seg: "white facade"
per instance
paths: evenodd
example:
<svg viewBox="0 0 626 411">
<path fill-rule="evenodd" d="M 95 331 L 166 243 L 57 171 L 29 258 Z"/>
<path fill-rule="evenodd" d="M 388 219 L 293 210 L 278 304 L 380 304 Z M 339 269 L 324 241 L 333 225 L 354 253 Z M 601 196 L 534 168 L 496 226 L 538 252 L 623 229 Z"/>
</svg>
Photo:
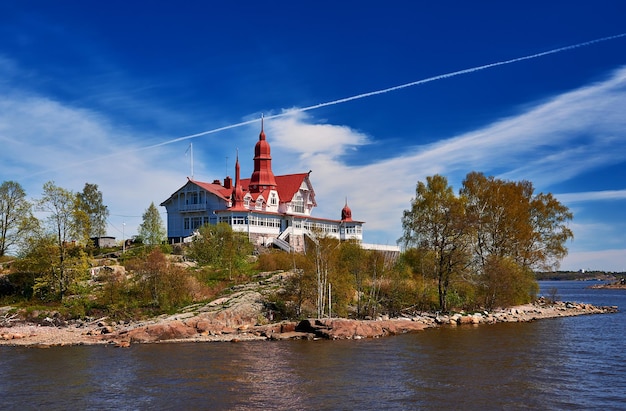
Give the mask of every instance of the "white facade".
<svg viewBox="0 0 626 411">
<path fill-rule="evenodd" d="M 269 146 L 262 131 L 255 149 L 255 168 L 251 179 L 239 179 L 239 161 L 236 162 L 236 175 L 234 183 L 230 177 L 226 177 L 223 182 L 216 180 L 211 183 L 190 180 L 160 205 L 166 207 L 168 239 L 170 243 L 181 242 L 204 224 L 228 223 L 235 231 L 247 233 L 250 240 L 258 245 L 275 245 L 283 249 L 299 251 L 303 250 L 305 236 L 325 235 L 343 240 L 362 240 L 362 222 L 352 220 L 351 212 L 346 203 L 339 220 L 315 218 L 311 216 L 313 208 L 317 206 L 309 173 L 274 176 L 271 169 L 271 159 Z"/>
</svg>

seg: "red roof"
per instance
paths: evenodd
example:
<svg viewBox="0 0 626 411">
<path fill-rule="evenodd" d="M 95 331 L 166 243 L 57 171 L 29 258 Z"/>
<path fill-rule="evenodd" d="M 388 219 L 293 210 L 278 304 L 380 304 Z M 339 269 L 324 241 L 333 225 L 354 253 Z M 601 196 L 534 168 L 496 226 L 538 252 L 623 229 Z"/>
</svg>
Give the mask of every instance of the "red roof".
<svg viewBox="0 0 626 411">
<path fill-rule="evenodd" d="M 303 184 L 304 180 L 308 177 L 309 173 L 299 173 L 297 174 L 293 174 L 276 176 L 277 187 L 276 187 L 281 203 L 290 202 Z M 207 191 L 225 200 L 231 200 L 234 187 L 226 188 L 219 183 L 210 183 L 189 179 L 189 182 L 194 184 Z M 244 192 L 244 194 L 249 192 L 250 178 L 246 179 L 241 179 L 239 183 Z M 254 201 L 264 192 L 259 193 L 250 193 Z"/>
<path fill-rule="evenodd" d="M 224 187 L 220 184 L 214 183 L 209 183 L 198 181 L 192 180 L 190 179 L 189 181 L 197 185 L 205 190 L 218 196 L 222 197 L 227 200 L 230 199 L 232 192 L 232 188 L 228 189 Z"/>
<path fill-rule="evenodd" d="M 275 176 L 276 184 L 277 182 L 276 191 L 277 191 L 281 202 L 290 202 L 301 186 L 304 180 L 308 177 L 309 173 L 300 173 L 298 174 L 294 174 Z M 245 193 L 249 193 L 250 178 L 247 179 L 241 179 L 240 183 Z M 250 193 L 255 201 L 262 192 L 259 193 Z M 267 199 L 266 196 L 263 197 Z"/>
</svg>

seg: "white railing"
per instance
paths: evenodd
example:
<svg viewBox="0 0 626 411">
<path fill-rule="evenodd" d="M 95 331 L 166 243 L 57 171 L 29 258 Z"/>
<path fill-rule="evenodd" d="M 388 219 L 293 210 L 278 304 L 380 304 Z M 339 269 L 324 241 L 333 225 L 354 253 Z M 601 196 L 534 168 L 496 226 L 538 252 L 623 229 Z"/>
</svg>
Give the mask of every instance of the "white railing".
<svg viewBox="0 0 626 411">
<path fill-rule="evenodd" d="M 182 212 L 205 211 L 207 208 L 206 204 L 185 204 L 179 206 L 179 211 Z"/>
<path fill-rule="evenodd" d="M 289 226 L 291 227 L 288 227 L 280 234 L 278 238 L 282 240 L 283 240 L 289 235 L 293 233 L 293 227 Z"/>
<path fill-rule="evenodd" d="M 292 248 L 289 243 L 279 238 L 274 238 L 272 241 L 272 243 L 285 251 L 289 252 L 293 251 Z"/>
</svg>

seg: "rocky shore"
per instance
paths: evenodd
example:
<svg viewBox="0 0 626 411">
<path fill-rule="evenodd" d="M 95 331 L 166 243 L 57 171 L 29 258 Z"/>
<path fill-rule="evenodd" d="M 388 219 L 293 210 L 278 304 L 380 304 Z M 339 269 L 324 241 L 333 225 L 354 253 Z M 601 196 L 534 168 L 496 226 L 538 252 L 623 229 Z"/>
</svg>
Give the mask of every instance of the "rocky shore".
<svg viewBox="0 0 626 411">
<path fill-rule="evenodd" d="M 490 312 L 459 313 L 444 315 L 433 313 L 416 313 L 398 318 L 381 317 L 371 320 L 355 320 L 338 318 L 309 319 L 298 322 L 272 322 L 266 307 L 268 296 L 280 286 L 288 273 L 277 272 L 260 274 L 253 283 L 233 287 L 230 294 L 204 304 L 195 304 L 187 307 L 175 315 L 164 315 L 148 321 L 136 322 L 113 322 L 105 318 L 67 323 L 52 315 L 37 323 L 10 314 L 12 307 L 0 307 L 0 345 L 43 347 L 73 345 L 109 344 L 119 347 L 128 347 L 132 344 L 142 343 L 197 342 L 231 342 L 261 340 L 315 339 L 352 339 L 377 338 L 423 330 L 427 328 L 443 326 L 473 326 L 506 322 L 525 322 L 548 318 L 617 312 L 617 307 L 598 307 L 587 304 L 564 302 L 551 303 L 542 297 L 534 303 Z"/>
<path fill-rule="evenodd" d="M 548 304 L 543 298 L 534 303 L 491 312 L 459 313 L 448 315 L 425 313 L 393 319 L 382 317 L 375 320 L 354 320 L 337 318 L 304 320 L 299 322 L 284 322 L 259 325 L 260 293 L 241 292 L 210 303 L 185 313 L 159 318 L 143 323 L 125 324 L 107 323 L 104 319 L 90 324 L 59 326 L 45 326 L 29 324 L 18 324 L 0 328 L 0 345 L 29 346 L 44 348 L 52 346 L 106 344 L 124 348 L 136 343 L 198 342 L 304 339 L 308 340 L 325 339 L 352 339 L 375 338 L 420 331 L 430 327 L 447 326 L 474 326 L 507 322 L 526 322 L 549 318 L 595 314 L 617 313 L 617 307 L 598 307 L 587 304 L 564 302 Z"/>
</svg>

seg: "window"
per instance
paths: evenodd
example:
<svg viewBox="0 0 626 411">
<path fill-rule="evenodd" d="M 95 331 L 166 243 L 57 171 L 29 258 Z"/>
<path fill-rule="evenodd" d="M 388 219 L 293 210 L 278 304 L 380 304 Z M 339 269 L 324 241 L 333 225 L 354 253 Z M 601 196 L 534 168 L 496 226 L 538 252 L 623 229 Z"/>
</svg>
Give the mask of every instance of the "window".
<svg viewBox="0 0 626 411">
<path fill-rule="evenodd" d="M 300 213 L 304 213 L 304 201 L 300 193 L 298 193 L 295 198 L 295 199 L 292 204 L 293 212 Z"/>
<path fill-rule="evenodd" d="M 203 220 L 203 218 L 201 217 L 192 217 L 191 220 L 191 227 L 194 231 L 195 230 L 202 226 Z"/>
</svg>

